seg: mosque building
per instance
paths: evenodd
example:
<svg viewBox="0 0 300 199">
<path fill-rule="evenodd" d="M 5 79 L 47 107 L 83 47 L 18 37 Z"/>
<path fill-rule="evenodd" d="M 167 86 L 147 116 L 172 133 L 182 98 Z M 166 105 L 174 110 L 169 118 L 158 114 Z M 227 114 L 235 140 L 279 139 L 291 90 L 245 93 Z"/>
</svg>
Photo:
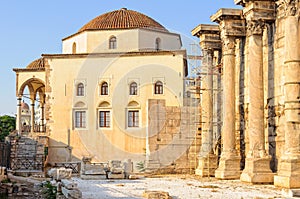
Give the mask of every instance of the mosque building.
<svg viewBox="0 0 300 199">
<path fill-rule="evenodd" d="M 159 150 L 159 146 L 165 146 L 174 141 L 174 137 L 180 133 L 180 109 L 183 105 L 184 90 L 184 79 L 188 74 L 186 59 L 186 52 L 182 47 L 181 35 L 169 31 L 155 20 L 139 12 L 124 8 L 99 15 L 83 26 L 75 33 L 62 40 L 62 54 L 44 54 L 25 68 L 16 68 L 16 93 L 19 105 L 21 103 L 24 89 L 28 88 L 31 101 L 31 124 L 35 124 L 35 107 L 39 107 L 39 119 L 38 123 L 43 126 L 38 130 L 48 136 L 48 152 L 47 162 L 50 163 L 80 160 L 84 157 L 90 157 L 97 162 L 103 162 L 113 159 L 121 159 L 129 158 L 136 162 L 151 158 L 151 152 Z M 17 131 L 23 127 L 20 119 L 21 109 L 18 105 L 17 122 Z M 33 134 L 36 128 L 32 125 L 30 130 Z M 156 154 L 156 163 L 161 161 Z"/>
</svg>

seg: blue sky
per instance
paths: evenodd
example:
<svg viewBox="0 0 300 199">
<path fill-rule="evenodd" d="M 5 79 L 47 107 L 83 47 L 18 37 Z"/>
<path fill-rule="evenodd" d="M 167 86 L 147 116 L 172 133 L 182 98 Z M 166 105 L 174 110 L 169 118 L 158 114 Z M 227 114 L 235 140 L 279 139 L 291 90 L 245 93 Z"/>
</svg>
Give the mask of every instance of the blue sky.
<svg viewBox="0 0 300 199">
<path fill-rule="evenodd" d="M 8 114 L 12 115 L 16 113 L 15 78 L 15 74 L 11 68 L 24 68 L 33 60 L 40 57 L 41 54 L 61 53 L 61 39 L 78 31 L 86 23 L 97 16 L 107 12 L 125 7 L 129 9 L 138 11 L 151 17 L 169 29 L 180 33 L 192 39 L 198 40 L 192 37 L 190 31 L 200 23 L 211 23 L 209 17 L 213 14 L 220 8 L 240 8 L 239 6 L 235 6 L 233 0 L 186 0 L 182 1 L 168 0 L 89 0 L 82 1 L 74 0 L 53 0 L 49 1 L 33 0 L 27 1 L 12 0 L 8 1 L 2 1 L 0 9 L 0 23 L 1 27 L 0 36 L 0 41 L 1 45 L 0 52 L 0 90 L 1 94 L 0 105 L 0 115 Z"/>
</svg>

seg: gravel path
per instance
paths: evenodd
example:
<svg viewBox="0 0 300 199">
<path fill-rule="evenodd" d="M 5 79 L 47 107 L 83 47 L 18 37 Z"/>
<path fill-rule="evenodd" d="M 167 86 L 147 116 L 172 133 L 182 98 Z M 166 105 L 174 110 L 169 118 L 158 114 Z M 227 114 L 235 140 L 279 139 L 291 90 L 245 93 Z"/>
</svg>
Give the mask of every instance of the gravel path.
<svg viewBox="0 0 300 199">
<path fill-rule="evenodd" d="M 82 191 L 84 199 L 105 199 L 109 198 L 111 199 L 115 198 L 128 199 L 138 199 L 142 198 L 142 195 L 145 190 L 150 190 L 167 191 L 175 199 L 193 199 L 204 198 L 227 199 L 274 198 L 286 198 L 281 196 L 281 190 L 276 188 L 272 185 L 254 185 L 242 183 L 238 180 L 230 180 L 226 181 L 222 180 L 217 180 L 213 178 L 198 178 L 194 176 L 188 176 L 178 175 L 176 176 L 162 176 L 154 178 L 147 178 L 135 180 L 82 180 L 79 178 L 73 178 L 74 181 L 78 183 L 78 187 Z"/>
</svg>

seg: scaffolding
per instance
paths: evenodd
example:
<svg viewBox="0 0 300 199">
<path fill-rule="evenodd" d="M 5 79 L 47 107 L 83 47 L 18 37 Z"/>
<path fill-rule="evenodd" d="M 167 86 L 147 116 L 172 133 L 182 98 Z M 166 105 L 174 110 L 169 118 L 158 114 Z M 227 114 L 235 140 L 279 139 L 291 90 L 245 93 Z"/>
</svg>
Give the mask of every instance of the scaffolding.
<svg viewBox="0 0 300 199">
<path fill-rule="evenodd" d="M 211 142 L 206 144 L 213 146 L 214 153 L 218 156 L 220 155 L 221 138 L 222 116 L 222 107 L 221 103 L 222 97 L 222 87 L 221 74 L 222 76 L 220 54 L 213 54 L 213 60 L 208 61 L 209 56 L 200 54 L 203 53 L 200 48 L 198 44 L 190 44 L 191 55 L 188 55 L 187 57 L 190 70 L 190 75 L 185 79 L 185 83 L 186 93 L 185 97 L 190 99 L 190 102 L 197 103 L 198 109 L 196 117 L 190 119 L 194 120 L 190 126 L 189 132 L 194 138 L 195 150 L 197 147 L 197 139 L 201 139 L 201 135 L 203 131 L 203 127 L 210 129 L 213 136 Z M 202 103 L 204 95 L 209 96 L 211 101 L 209 103 L 213 103 L 212 115 L 209 115 L 206 109 L 208 107 L 202 107 L 201 103 Z M 195 158 L 190 161 L 190 170 L 197 167 L 197 157 L 200 151 L 200 149 L 191 155 Z M 212 83 L 211 88 L 207 88 L 205 84 L 208 80 L 207 78 L 212 78 Z M 211 128 L 209 123 L 212 123 L 212 130 Z M 212 65 L 208 65 L 208 63 L 213 63 Z"/>
</svg>

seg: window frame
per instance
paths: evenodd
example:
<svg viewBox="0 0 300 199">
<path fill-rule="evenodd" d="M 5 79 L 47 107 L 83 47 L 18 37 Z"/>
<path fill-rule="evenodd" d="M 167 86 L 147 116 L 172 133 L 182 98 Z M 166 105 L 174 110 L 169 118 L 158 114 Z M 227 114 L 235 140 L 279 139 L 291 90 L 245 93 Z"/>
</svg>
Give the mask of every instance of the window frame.
<svg viewBox="0 0 300 199">
<path fill-rule="evenodd" d="M 76 54 L 77 52 L 77 46 L 76 42 L 73 42 L 72 47 L 72 54 Z"/>
<path fill-rule="evenodd" d="M 105 110 L 102 109 L 98 110 L 98 127 L 101 128 L 111 128 L 112 124 L 111 126 L 111 111 L 109 110 Z M 104 124 L 102 127 L 101 122 L 101 113 L 105 113 L 104 118 Z M 107 117 L 108 115 L 108 119 L 107 121 Z M 107 126 L 107 122 L 108 120 L 108 124 Z"/>
<path fill-rule="evenodd" d="M 159 80 L 155 82 L 154 85 L 154 94 L 157 95 L 163 95 L 164 93 L 164 85 L 162 81 Z"/>
<path fill-rule="evenodd" d="M 76 89 L 76 96 L 82 97 L 80 96 L 85 96 L 85 87 L 83 83 L 81 82 L 77 84 Z"/>
<path fill-rule="evenodd" d="M 74 110 L 74 125 L 75 129 L 83 129 L 87 128 L 87 117 L 86 110 Z M 80 121 L 77 120 L 79 117 Z M 76 114 L 79 113 L 79 115 Z"/>
<path fill-rule="evenodd" d="M 127 127 L 130 128 L 140 128 L 140 110 L 133 109 L 129 109 L 127 112 Z M 130 118 L 130 113 L 133 113 L 131 117 Z M 131 119 L 132 117 L 132 121 Z"/>
<path fill-rule="evenodd" d="M 138 95 L 138 84 L 135 82 L 131 82 L 129 86 L 129 95 Z M 134 86 L 132 85 L 135 84 Z"/>
<path fill-rule="evenodd" d="M 109 39 L 109 49 L 113 49 L 111 50 L 116 49 L 117 49 L 117 40 L 116 36 L 111 36 Z"/>
<path fill-rule="evenodd" d="M 104 81 L 103 81 L 100 86 L 100 95 L 107 96 L 105 95 L 109 95 L 109 87 L 108 82 Z M 104 88 L 104 83 L 106 85 Z"/>
<path fill-rule="evenodd" d="M 161 50 L 161 40 L 158 36 L 155 40 L 155 50 L 158 50 L 156 51 Z"/>
</svg>

